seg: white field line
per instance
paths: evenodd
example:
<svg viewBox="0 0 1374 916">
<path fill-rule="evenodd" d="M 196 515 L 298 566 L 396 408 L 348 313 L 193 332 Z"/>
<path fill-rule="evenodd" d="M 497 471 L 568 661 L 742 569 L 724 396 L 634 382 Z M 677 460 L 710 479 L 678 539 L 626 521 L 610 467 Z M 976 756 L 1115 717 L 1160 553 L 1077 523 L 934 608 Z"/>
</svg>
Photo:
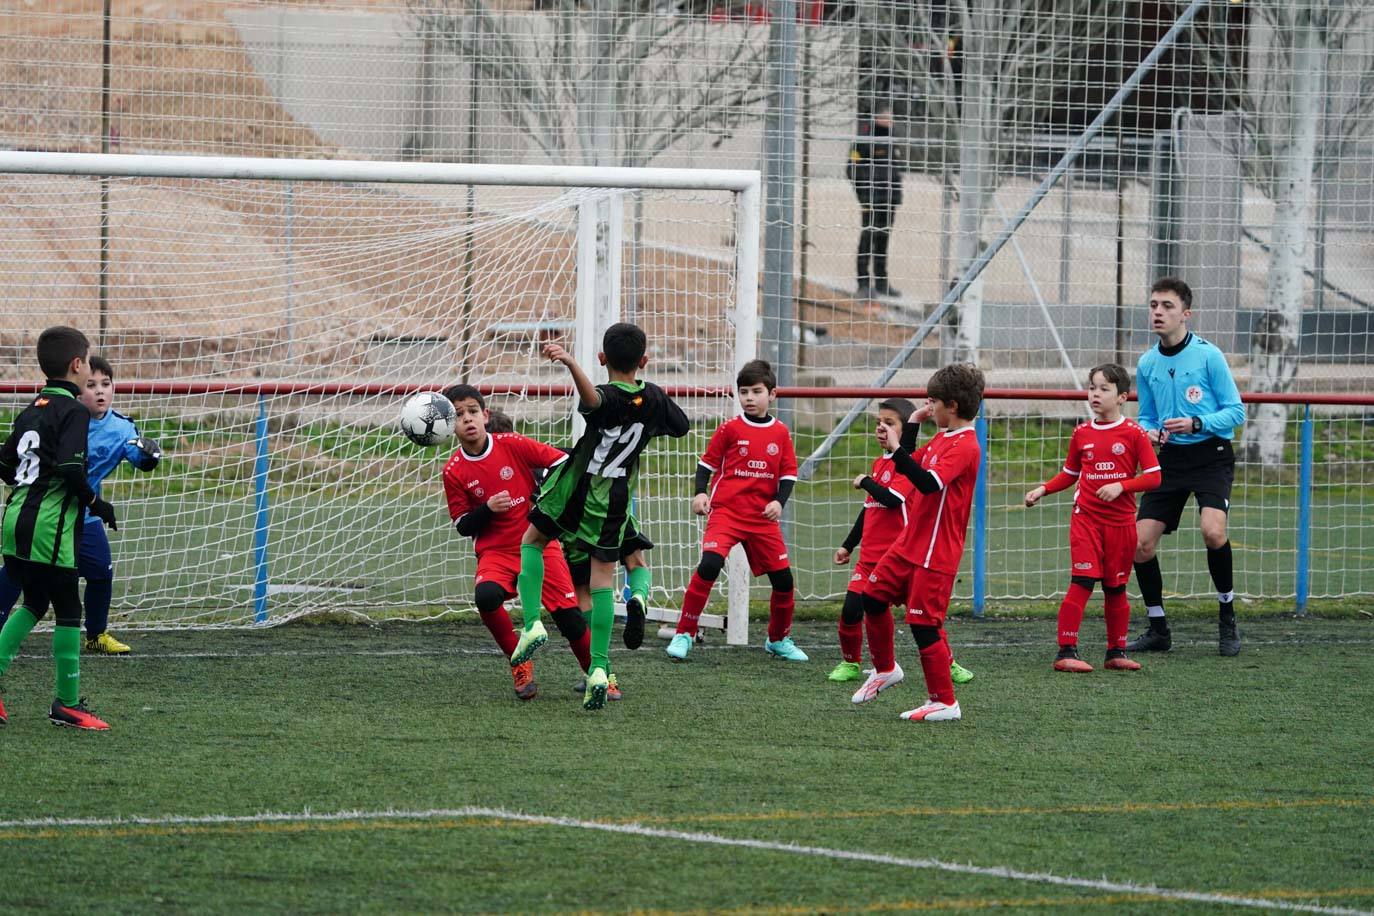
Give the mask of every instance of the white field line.
<svg viewBox="0 0 1374 916">
<path fill-rule="evenodd" d="M 1015 881 L 1181 901 L 1270 910 L 1370 916 L 1371 911 L 1160 887 L 1135 883 L 1024 871 L 1006 866 L 983 866 L 925 858 L 910 858 L 878 853 L 728 837 L 715 834 L 529 814 L 476 805 L 449 809 L 408 810 L 271 813 L 243 816 L 216 815 L 113 818 L 49 818 L 0 821 L 0 829 L 33 829 L 149 826 L 158 827 L 277 823 L 384 821 L 428 821 L 461 818 L 485 818 L 553 827 L 577 829 L 706 845 L 739 848 L 827 859 L 863 862 L 915 870 L 930 870 Z"/>
</svg>

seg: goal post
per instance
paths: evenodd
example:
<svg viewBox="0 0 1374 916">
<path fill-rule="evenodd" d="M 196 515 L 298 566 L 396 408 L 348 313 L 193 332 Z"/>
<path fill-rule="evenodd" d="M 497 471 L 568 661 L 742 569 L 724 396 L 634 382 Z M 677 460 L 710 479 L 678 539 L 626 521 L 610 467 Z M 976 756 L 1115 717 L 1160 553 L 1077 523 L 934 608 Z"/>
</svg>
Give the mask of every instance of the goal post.
<svg viewBox="0 0 1374 916">
<path fill-rule="evenodd" d="M 733 375 L 756 353 L 761 185 L 758 171 L 468 164 L 0 151 L 0 215 L 16 240 L 0 258 L 0 346 L 15 350 L 0 378 L 5 407 L 17 408 L 32 379 L 31 340 L 48 323 L 81 326 L 116 367 L 116 408 L 164 443 L 168 459 L 153 475 L 117 474 L 106 485 L 130 519 L 117 537 L 115 620 L 122 626 L 215 626 L 278 622 L 331 610 L 379 619 L 436 615 L 471 608 L 471 548 L 448 529 L 439 474 L 453 446 L 421 450 L 393 432 L 396 412 L 405 394 L 461 381 L 475 385 L 526 434 L 568 447 L 574 438 L 568 378 L 538 356 L 541 342 L 566 339 L 592 374 L 603 328 L 622 318 L 644 325 L 651 346 L 647 376 L 681 399 L 695 425 L 687 440 L 659 440 L 645 457 L 637 510 L 653 541 L 654 618 L 673 619 L 699 549 L 699 524 L 689 513 L 691 469 L 713 426 L 734 414 Z M 715 618 L 733 643 L 747 641 L 747 573 L 733 563 L 721 593 L 728 610 Z"/>
</svg>

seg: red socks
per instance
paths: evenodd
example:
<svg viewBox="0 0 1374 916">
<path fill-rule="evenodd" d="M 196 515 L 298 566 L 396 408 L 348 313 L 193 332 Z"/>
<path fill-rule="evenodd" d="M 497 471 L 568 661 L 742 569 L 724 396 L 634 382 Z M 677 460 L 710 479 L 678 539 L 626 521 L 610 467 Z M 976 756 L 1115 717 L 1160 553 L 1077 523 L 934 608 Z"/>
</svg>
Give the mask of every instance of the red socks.
<svg viewBox="0 0 1374 916">
<path fill-rule="evenodd" d="M 492 612 L 479 615 L 483 623 L 488 629 L 503 652 L 508 656 L 514 652 L 518 643 L 518 637 L 514 632 L 512 622 L 503 604 Z"/>
<path fill-rule="evenodd" d="M 842 657 L 845 662 L 862 663 L 863 638 L 863 622 L 847 623 L 841 618 L 838 626 L 839 640 Z"/>
<path fill-rule="evenodd" d="M 768 628 L 768 640 L 773 643 L 788 637 L 793 620 L 795 601 L 795 593 L 791 590 L 784 592 L 773 590 L 770 595 L 770 612 Z"/>
<path fill-rule="evenodd" d="M 1119 649 L 1124 650 L 1127 642 L 1127 632 L 1129 624 L 1130 610 L 1129 598 L 1125 591 L 1115 594 L 1106 594 L 1105 599 L 1105 617 L 1107 636 L 1107 646 L 1108 650 Z"/>
<path fill-rule="evenodd" d="M 920 659 L 929 696 L 943 703 L 953 705 L 956 701 L 950 670 L 952 656 L 944 631 L 940 629 L 940 641 L 920 650 Z"/>
<path fill-rule="evenodd" d="M 694 571 L 685 592 L 681 614 L 675 631 L 680 634 L 684 633 L 695 637 L 698 629 L 698 622 L 714 583 L 703 579 L 698 572 Z"/>
<path fill-rule="evenodd" d="M 880 673 L 891 672 L 895 665 L 895 622 L 889 606 L 880 613 L 866 612 L 864 620 L 871 655 L 875 670 Z"/>
<path fill-rule="evenodd" d="M 1086 605 L 1091 595 L 1091 590 L 1075 582 L 1071 582 L 1058 613 L 1058 642 L 1060 646 L 1077 646 L 1079 633 Z"/>
</svg>

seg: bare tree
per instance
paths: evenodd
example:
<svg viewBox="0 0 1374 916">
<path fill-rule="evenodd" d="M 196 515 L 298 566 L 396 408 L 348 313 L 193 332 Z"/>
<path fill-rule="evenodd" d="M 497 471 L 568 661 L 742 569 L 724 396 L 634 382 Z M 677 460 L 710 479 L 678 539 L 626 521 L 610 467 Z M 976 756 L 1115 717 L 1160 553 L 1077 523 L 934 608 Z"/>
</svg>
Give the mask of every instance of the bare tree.
<svg viewBox="0 0 1374 916">
<path fill-rule="evenodd" d="M 1248 67 L 1237 66 L 1224 44 L 1214 38 L 1207 45 L 1213 72 L 1225 73 L 1228 101 L 1243 114 L 1249 141 L 1243 160 L 1246 176 L 1272 200 L 1274 211 L 1265 306 L 1251 329 L 1251 390 L 1266 392 L 1289 391 L 1297 375 L 1314 178 L 1334 175 L 1345 155 L 1374 132 L 1374 71 L 1374 6 L 1345 0 L 1257 0 L 1252 4 Z M 1246 458 L 1274 465 L 1282 461 L 1288 411 L 1285 405 L 1264 404 L 1252 406 L 1243 450 Z"/>
<path fill-rule="evenodd" d="M 864 41 L 871 43 L 878 66 L 888 68 L 920 98 L 922 111 L 914 128 L 924 134 L 925 168 L 956 168 L 959 209 L 954 275 L 961 275 L 983 250 L 982 232 L 993 194 L 1009 174 L 1007 164 L 1056 100 L 1085 81 L 1091 49 L 1108 43 L 1119 30 L 1121 19 L 1113 0 L 955 0 L 926 4 L 898 5 L 885 0 L 858 0 L 855 19 Z M 959 303 L 947 312 L 941 331 L 942 359 L 977 361 L 981 335 L 983 288 L 981 278 L 971 284 Z"/>
</svg>

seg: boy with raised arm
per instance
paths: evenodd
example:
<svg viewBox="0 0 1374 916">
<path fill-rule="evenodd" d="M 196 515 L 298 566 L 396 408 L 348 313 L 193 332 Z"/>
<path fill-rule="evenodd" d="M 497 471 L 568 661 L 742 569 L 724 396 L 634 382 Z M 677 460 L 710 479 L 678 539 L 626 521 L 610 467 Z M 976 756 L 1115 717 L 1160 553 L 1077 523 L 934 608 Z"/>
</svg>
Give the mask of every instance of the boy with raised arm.
<svg viewBox="0 0 1374 916">
<path fill-rule="evenodd" d="M 658 385 L 638 379 L 638 372 L 647 364 L 645 331 L 631 323 L 616 323 L 606 330 L 598 360 L 608 368 L 609 382 L 595 386 L 574 359 L 558 344 L 544 344 L 543 357 L 564 364 L 573 380 L 586 430 L 573 448 L 570 459 L 557 466 L 541 486 L 522 541 L 518 590 L 525 613 L 523 630 L 511 658 L 512 665 L 524 663 L 548 638 L 537 612 L 545 574 L 542 549 L 550 540 L 561 539 L 566 548 L 583 550 L 590 556 L 591 628 L 591 665 L 583 700 L 585 710 L 603 709 L 609 690 L 609 643 L 614 620 L 613 593 L 614 569 L 626 538 L 640 455 L 654 436 L 685 437 L 691 426 L 685 414 Z"/>
</svg>

